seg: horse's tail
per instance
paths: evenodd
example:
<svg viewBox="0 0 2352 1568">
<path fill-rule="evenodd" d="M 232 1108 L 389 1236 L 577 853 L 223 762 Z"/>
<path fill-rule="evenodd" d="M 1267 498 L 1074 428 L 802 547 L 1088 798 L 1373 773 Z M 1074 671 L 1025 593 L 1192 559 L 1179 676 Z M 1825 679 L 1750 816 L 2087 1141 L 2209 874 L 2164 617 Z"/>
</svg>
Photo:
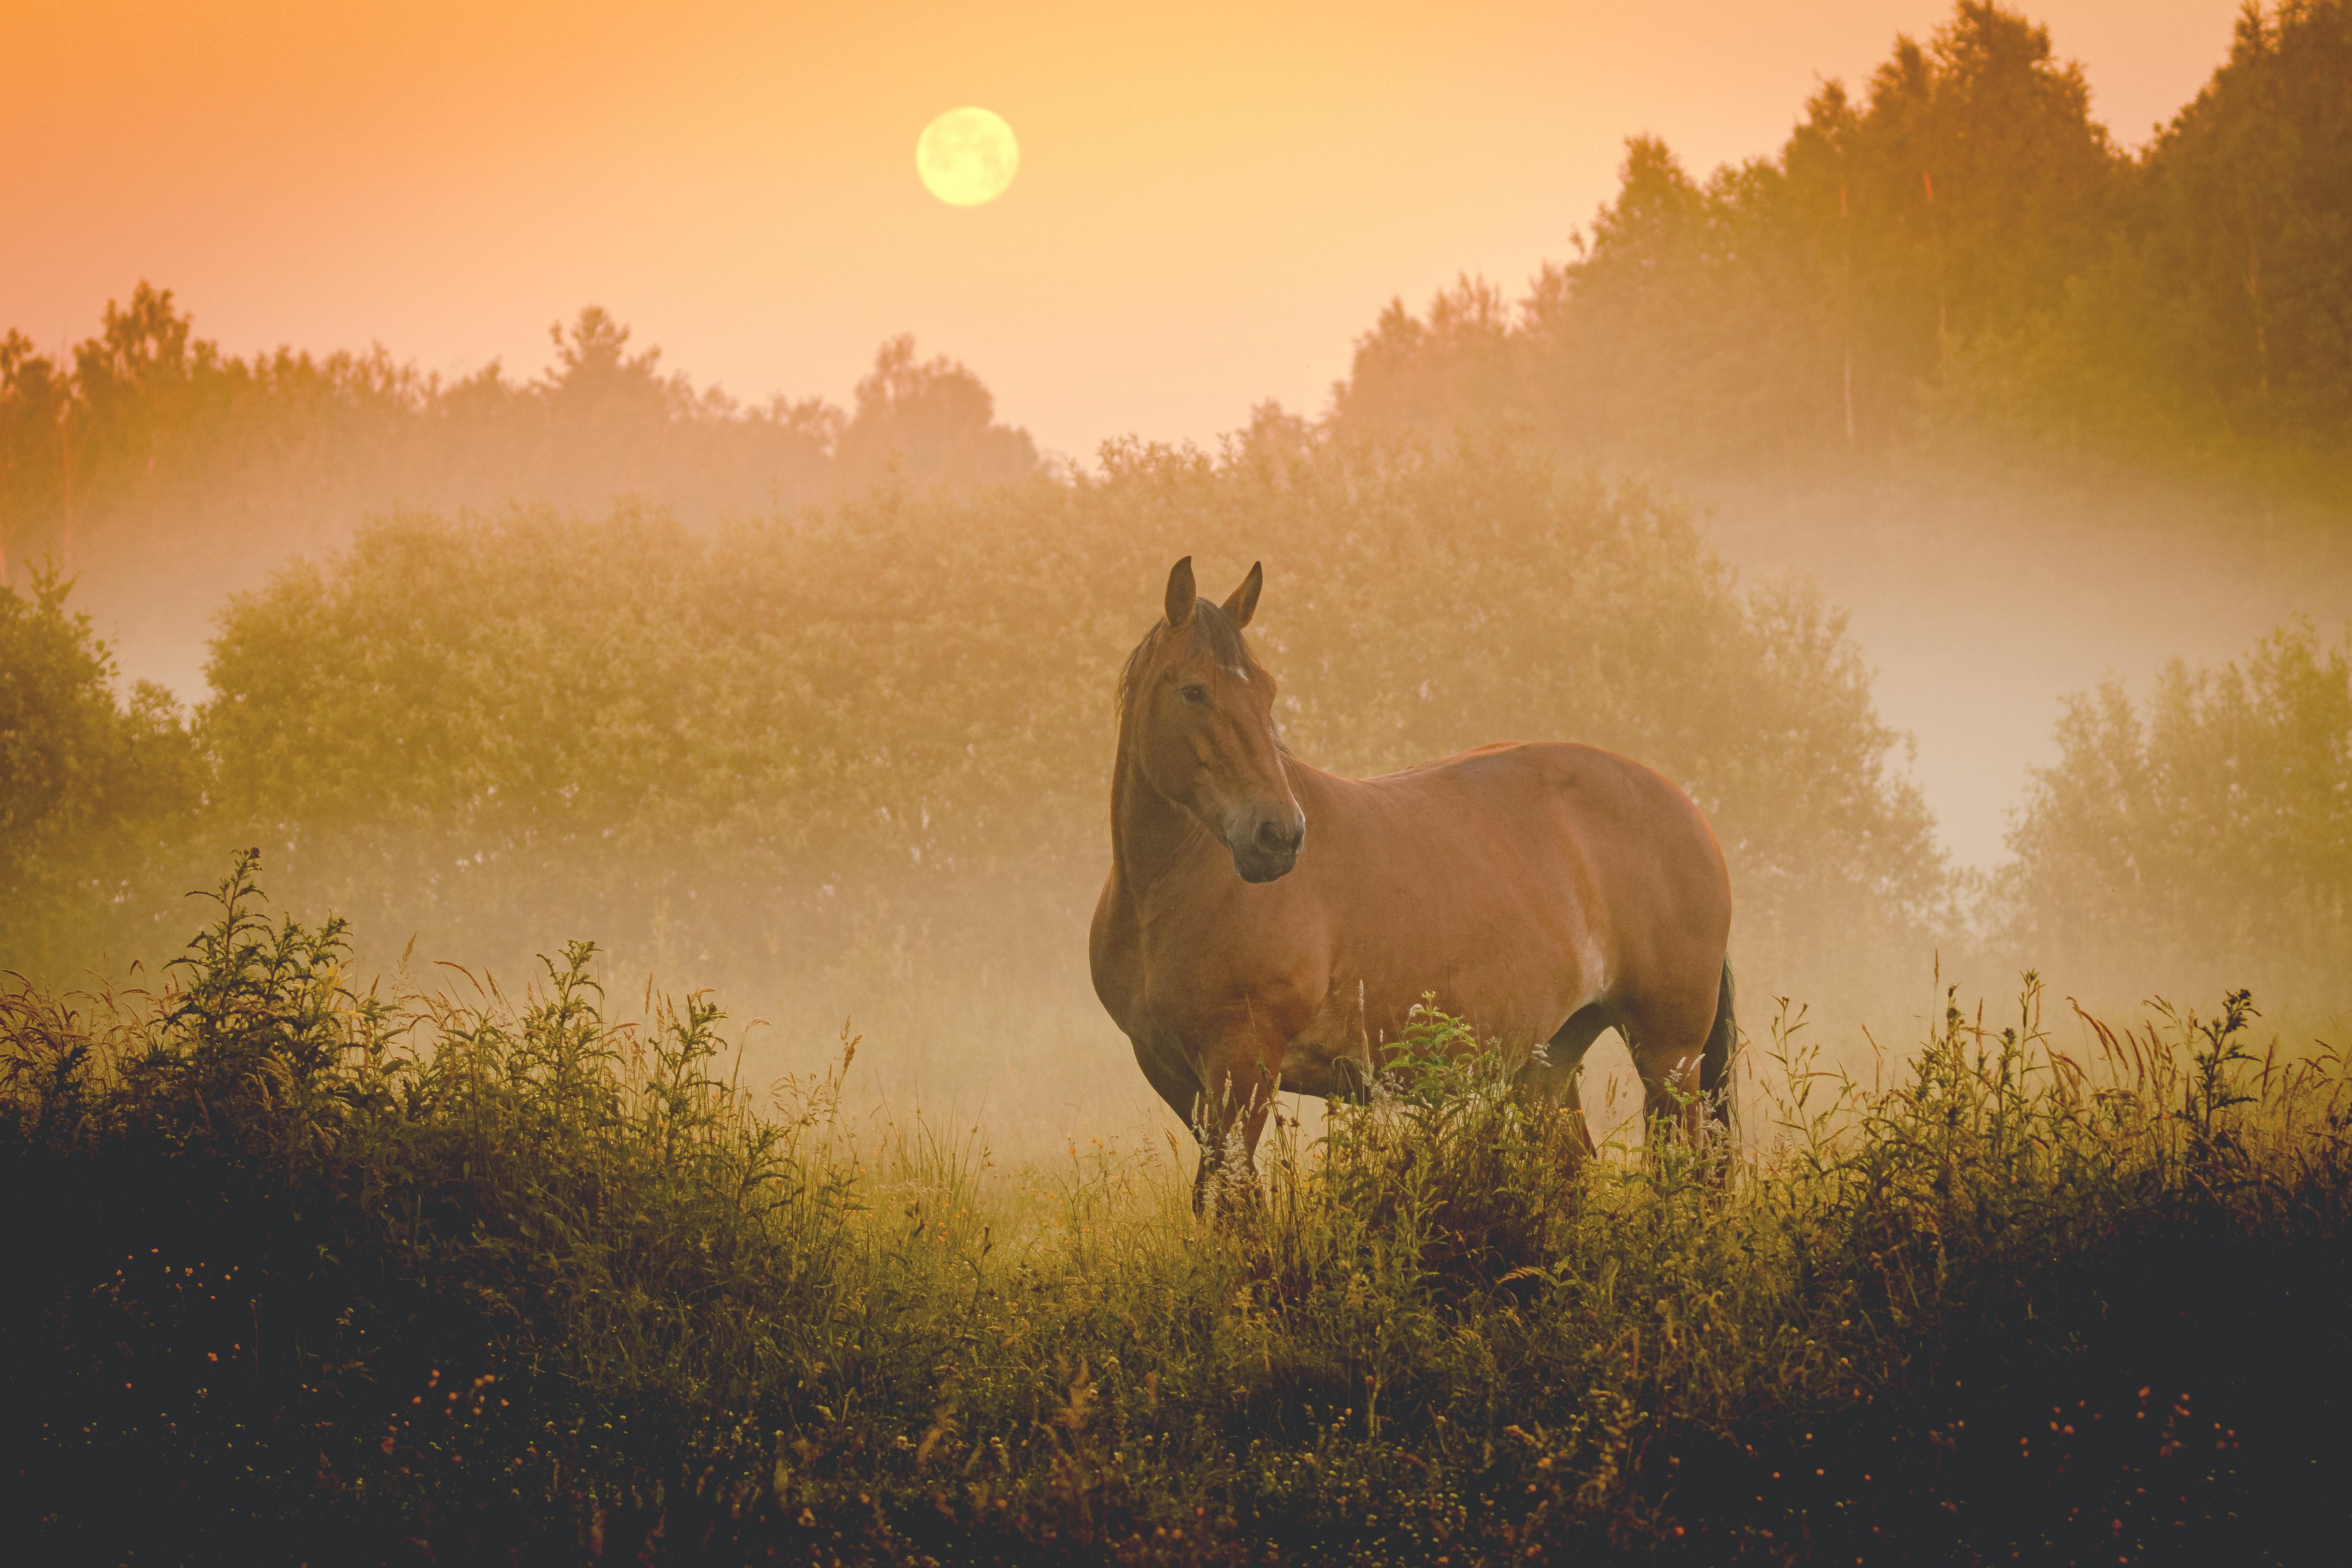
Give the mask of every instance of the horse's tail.
<svg viewBox="0 0 2352 1568">
<path fill-rule="evenodd" d="M 1735 1011 L 1735 984 L 1731 967 L 1727 958 L 1721 974 L 1717 1008 L 1713 1026 L 1704 1045 L 1701 1058 L 1700 1086 L 1715 1119 L 1727 1123 L 1730 1112 L 1730 1065 L 1738 1037 Z"/>
</svg>

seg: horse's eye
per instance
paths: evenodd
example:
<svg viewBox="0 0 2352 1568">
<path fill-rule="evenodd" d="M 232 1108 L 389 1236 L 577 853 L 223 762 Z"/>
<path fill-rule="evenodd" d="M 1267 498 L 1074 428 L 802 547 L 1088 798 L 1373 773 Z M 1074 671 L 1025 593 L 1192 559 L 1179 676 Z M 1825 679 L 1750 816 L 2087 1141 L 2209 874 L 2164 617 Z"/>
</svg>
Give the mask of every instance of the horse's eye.
<svg viewBox="0 0 2352 1568">
<path fill-rule="evenodd" d="M 1209 695 L 1206 687 L 1197 684 L 1188 684 L 1181 689 L 1181 694 L 1184 700 L 1196 706 L 1205 704 Z"/>
</svg>

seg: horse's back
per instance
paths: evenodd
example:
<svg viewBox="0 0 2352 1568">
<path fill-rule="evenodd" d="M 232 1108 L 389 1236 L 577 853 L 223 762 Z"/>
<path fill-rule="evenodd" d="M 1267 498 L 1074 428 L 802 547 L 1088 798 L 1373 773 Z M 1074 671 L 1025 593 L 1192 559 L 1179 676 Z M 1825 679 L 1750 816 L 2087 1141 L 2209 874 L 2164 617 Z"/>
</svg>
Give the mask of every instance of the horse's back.
<svg viewBox="0 0 2352 1568">
<path fill-rule="evenodd" d="M 1495 742 L 1363 783 L 1368 794 L 1420 820 L 1422 842 L 1442 851 L 1468 837 L 1493 846 L 1481 858 L 1510 865 L 1524 879 L 1558 880 L 1561 893 L 1605 916 L 1621 942 L 1643 949 L 1711 945 L 1718 953 L 1728 931 L 1730 903 L 1727 871 L 1717 842 L 1703 814 L 1685 791 L 1656 771 L 1619 754 L 1580 742 Z"/>
<path fill-rule="evenodd" d="M 1542 775 L 1554 815 L 1587 865 L 1612 953 L 1612 989 L 1621 1005 L 1657 1000 L 1699 1016 L 1700 1030 L 1712 1016 L 1728 937 L 1732 903 L 1727 867 L 1711 826 L 1689 795 L 1663 774 L 1631 759 L 1586 744 L 1553 743 L 1528 747 L 1524 763 Z"/>
<path fill-rule="evenodd" d="M 1540 820 L 1562 814 L 1580 826 L 1638 827 L 1663 852 L 1670 854 L 1701 844 L 1713 850 L 1714 837 L 1698 808 L 1680 787 L 1655 771 L 1622 755 L 1585 743 L 1563 742 L 1517 742 L 1488 744 L 1362 782 L 1366 789 L 1397 795 L 1428 797 L 1434 805 L 1450 796 L 1535 831 Z"/>
</svg>

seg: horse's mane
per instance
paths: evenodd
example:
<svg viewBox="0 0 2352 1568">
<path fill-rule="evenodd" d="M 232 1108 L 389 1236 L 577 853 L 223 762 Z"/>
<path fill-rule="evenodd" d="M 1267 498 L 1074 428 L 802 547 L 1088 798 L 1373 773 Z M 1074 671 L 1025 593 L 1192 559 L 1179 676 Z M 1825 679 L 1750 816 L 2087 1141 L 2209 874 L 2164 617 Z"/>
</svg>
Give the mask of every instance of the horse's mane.
<svg viewBox="0 0 2352 1568">
<path fill-rule="evenodd" d="M 1265 672 L 1249 650 L 1240 630 L 1221 605 L 1205 598 L 1196 601 L 1192 621 L 1215 660 L 1225 668 L 1252 679 L 1265 679 Z M 1132 706 L 1151 657 L 1171 629 L 1165 619 L 1156 623 L 1128 658 L 1119 680 L 1115 701 L 1115 714 L 1122 722 Z"/>
</svg>

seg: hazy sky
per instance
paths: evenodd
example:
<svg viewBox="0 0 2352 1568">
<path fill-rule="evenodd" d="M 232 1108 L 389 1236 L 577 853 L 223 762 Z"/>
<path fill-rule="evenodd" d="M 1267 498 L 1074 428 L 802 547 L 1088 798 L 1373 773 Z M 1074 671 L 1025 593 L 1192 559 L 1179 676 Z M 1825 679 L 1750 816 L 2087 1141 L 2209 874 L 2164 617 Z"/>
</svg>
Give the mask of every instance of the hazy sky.
<svg viewBox="0 0 2352 1568">
<path fill-rule="evenodd" d="M 882 337 L 903 331 L 970 363 L 1046 447 L 1081 457 L 1114 433 L 1201 438 L 1240 423 L 1260 396 L 1319 412 L 1355 337 L 1392 294 L 1418 303 L 1462 270 L 1517 289 L 1611 192 L 1625 134 L 1660 133 L 1695 167 L 1774 150 L 1820 78 L 1863 79 L 1901 28 L 1924 34 L 1949 12 L 1938 0 L 1653 0 L 1648 4 L 238 4 L 1 3 L 0 319 L 54 346 L 89 333 L 105 301 L 143 277 L 168 287 L 229 350 L 384 346 L 433 370 L 542 367 L 548 321 L 597 301 L 666 350 L 665 363 L 742 396 L 846 395 Z M 2102 118 L 2134 144 L 2196 90 L 2224 52 L 2238 0 L 2040 0 L 2060 52 L 2084 60 Z M 951 209 L 921 189 L 912 148 L 932 114 L 968 102 L 1002 113 L 1022 140 L 1019 180 L 992 206 Z"/>
</svg>

